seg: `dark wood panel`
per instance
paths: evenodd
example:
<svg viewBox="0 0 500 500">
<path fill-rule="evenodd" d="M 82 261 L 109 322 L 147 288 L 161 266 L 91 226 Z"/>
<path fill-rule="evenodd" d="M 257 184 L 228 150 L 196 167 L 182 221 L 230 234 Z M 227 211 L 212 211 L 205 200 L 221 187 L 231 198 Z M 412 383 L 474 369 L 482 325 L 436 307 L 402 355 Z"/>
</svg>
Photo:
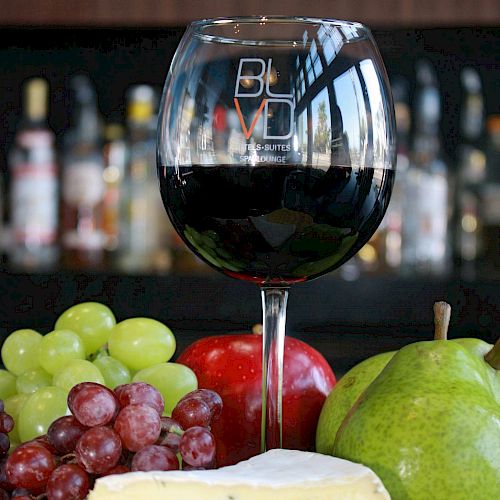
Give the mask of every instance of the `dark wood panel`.
<svg viewBox="0 0 500 500">
<path fill-rule="evenodd" d="M 285 15 L 306 15 L 320 17 L 357 20 L 373 26 L 472 26 L 477 25 L 496 26 L 500 21 L 500 2 L 496 0 L 375 0 L 316 0 L 304 6 L 304 0 L 275 0 L 272 4 L 267 0 L 232 1 L 228 0 L 28 0 L 10 1 L 3 2 L 0 14 L 0 25 L 74 25 L 97 26 L 174 26 L 183 25 L 194 19 L 222 16 L 274 14 Z"/>
</svg>

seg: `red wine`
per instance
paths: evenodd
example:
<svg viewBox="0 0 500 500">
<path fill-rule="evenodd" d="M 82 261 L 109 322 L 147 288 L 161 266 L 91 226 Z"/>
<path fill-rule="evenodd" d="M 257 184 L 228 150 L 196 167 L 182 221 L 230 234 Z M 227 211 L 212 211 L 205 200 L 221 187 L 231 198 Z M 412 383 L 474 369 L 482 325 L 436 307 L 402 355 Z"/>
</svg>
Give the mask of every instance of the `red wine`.
<svg viewBox="0 0 500 500">
<path fill-rule="evenodd" d="M 314 168 L 301 165 L 215 166 L 193 165 L 195 166 L 159 167 L 160 188 L 165 206 L 176 229 L 193 251 L 209 264 L 230 276 L 261 283 L 283 284 L 312 279 L 337 268 L 355 254 L 369 239 L 378 227 L 388 205 L 394 177 L 394 170 L 384 169 L 344 167 Z"/>
</svg>

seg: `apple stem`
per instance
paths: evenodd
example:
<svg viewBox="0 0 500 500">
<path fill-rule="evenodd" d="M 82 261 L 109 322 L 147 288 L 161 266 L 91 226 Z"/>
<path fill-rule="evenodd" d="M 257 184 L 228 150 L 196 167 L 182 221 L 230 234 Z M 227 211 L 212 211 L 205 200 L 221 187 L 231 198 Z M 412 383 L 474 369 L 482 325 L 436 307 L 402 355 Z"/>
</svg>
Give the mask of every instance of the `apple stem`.
<svg viewBox="0 0 500 500">
<path fill-rule="evenodd" d="M 451 315 L 451 306 L 447 303 L 443 301 L 440 301 L 435 303 L 433 307 L 434 313 L 434 323 L 435 327 L 434 334 L 434 340 L 447 340 L 448 329 Z"/>
<path fill-rule="evenodd" d="M 491 350 L 486 354 L 484 358 L 487 363 L 491 365 L 494 369 L 499 370 L 500 370 L 500 338 L 498 338 L 495 344 Z"/>
</svg>

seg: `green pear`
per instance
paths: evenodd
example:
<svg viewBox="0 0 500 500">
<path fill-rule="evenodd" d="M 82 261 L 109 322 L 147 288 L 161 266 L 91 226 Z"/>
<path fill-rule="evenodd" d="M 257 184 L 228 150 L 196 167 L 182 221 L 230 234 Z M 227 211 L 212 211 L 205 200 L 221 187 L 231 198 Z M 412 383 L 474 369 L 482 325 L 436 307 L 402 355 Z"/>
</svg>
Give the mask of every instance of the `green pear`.
<svg viewBox="0 0 500 500">
<path fill-rule="evenodd" d="M 325 454 L 333 455 L 333 447 L 336 434 L 342 422 L 350 409 L 354 404 L 358 398 L 380 373 L 394 355 L 394 351 L 376 355 L 369 358 L 356 365 L 343 376 L 337 383 L 326 399 L 321 411 L 318 423 L 316 437 L 316 451 Z"/>
<path fill-rule="evenodd" d="M 400 349 L 357 399 L 343 420 L 336 434 L 333 449 L 334 455 L 366 465 L 377 473 L 395 500 L 490 500 L 500 497 L 500 340 L 495 347 L 476 339 L 460 339 L 455 341 L 439 340 L 413 343 Z M 437 326 L 447 327 L 447 321 L 436 320 Z M 438 338 L 445 338 L 443 334 L 436 328 Z"/>
</svg>

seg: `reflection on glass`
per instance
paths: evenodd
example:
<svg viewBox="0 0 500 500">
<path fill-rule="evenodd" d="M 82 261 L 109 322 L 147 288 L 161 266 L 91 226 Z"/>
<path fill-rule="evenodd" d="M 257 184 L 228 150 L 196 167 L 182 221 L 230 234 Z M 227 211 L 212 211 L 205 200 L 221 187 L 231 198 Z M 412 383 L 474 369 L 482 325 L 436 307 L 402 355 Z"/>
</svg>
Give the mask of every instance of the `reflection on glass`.
<svg viewBox="0 0 500 500">
<path fill-rule="evenodd" d="M 311 106 L 312 112 L 313 134 L 313 164 L 319 167 L 323 166 L 328 169 L 331 164 L 331 148 L 332 144 L 331 137 L 331 129 L 329 96 L 328 89 L 324 88 L 312 101 Z"/>
</svg>

